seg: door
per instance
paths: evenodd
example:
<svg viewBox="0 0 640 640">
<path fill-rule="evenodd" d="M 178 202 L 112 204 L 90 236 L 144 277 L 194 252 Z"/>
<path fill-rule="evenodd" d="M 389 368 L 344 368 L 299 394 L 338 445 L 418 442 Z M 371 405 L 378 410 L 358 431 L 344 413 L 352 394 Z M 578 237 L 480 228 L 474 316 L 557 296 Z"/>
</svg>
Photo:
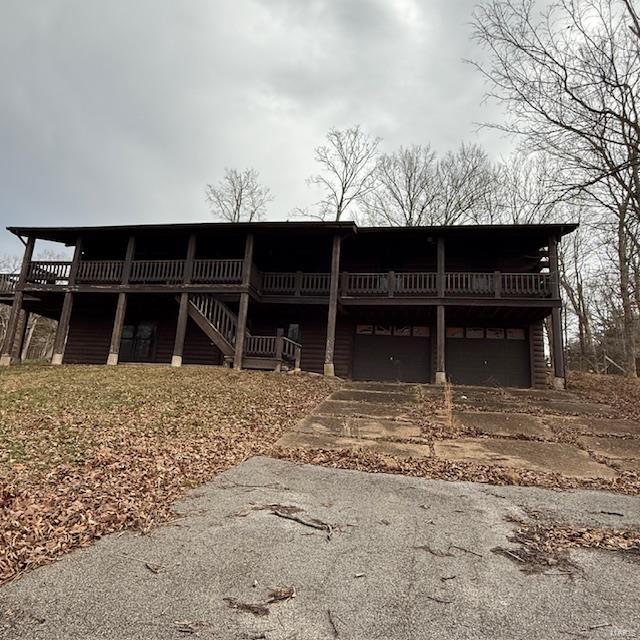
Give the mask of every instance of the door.
<svg viewBox="0 0 640 640">
<path fill-rule="evenodd" d="M 353 379 L 358 380 L 416 382 L 430 382 L 430 337 L 422 337 L 394 335 L 370 335 L 356 334 L 354 348 Z"/>
<path fill-rule="evenodd" d="M 448 330 L 445 352 L 447 376 L 456 384 L 529 388 L 531 383 L 529 340 L 525 329 L 505 329 L 462 328 Z"/>
</svg>

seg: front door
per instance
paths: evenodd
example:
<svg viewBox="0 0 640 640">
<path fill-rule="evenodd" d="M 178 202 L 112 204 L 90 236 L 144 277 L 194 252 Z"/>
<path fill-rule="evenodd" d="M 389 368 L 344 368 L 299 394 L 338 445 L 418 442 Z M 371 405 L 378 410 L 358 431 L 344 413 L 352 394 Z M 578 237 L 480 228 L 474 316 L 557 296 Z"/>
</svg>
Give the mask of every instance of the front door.
<svg viewBox="0 0 640 640">
<path fill-rule="evenodd" d="M 424 327 L 417 328 L 407 327 L 371 327 L 371 333 L 360 331 L 356 333 L 354 346 L 353 379 L 362 380 L 411 382 L 429 382 L 431 375 L 430 366 L 431 356 L 430 339 Z"/>
</svg>

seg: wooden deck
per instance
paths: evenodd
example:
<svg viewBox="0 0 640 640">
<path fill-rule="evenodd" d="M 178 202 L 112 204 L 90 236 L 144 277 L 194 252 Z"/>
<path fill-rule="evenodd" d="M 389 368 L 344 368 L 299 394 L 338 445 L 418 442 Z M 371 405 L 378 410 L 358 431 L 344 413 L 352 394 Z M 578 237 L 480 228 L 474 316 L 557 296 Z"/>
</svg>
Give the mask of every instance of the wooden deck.
<svg viewBox="0 0 640 640">
<path fill-rule="evenodd" d="M 388 298 L 418 299 L 441 298 L 480 298 L 536 300 L 553 298 L 550 273 L 460 272 L 445 272 L 441 287 L 437 271 L 343 272 L 339 279 L 339 296 L 346 301 L 368 300 L 373 301 Z M 189 284 L 184 286 L 186 260 L 133 260 L 126 285 L 122 284 L 125 260 L 89 260 L 80 262 L 72 290 L 81 291 L 164 291 L 196 291 L 200 289 L 235 292 L 246 290 L 243 280 L 243 259 L 195 259 L 193 263 Z M 331 274 L 327 272 L 262 272 L 254 268 L 249 286 L 252 294 L 267 301 L 290 300 L 325 302 L 329 297 Z M 28 291 L 69 291 L 72 261 L 31 261 L 23 290 Z M 15 291 L 17 280 L 16 274 L 0 274 L 0 294 L 10 295 Z"/>
</svg>

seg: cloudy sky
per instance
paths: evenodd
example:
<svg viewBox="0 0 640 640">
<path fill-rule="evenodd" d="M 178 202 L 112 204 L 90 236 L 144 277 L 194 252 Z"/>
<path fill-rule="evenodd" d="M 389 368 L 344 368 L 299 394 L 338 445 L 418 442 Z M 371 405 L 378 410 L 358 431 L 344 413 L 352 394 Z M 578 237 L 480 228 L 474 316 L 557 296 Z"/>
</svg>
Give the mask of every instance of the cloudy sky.
<svg viewBox="0 0 640 640">
<path fill-rule="evenodd" d="M 286 220 L 293 207 L 313 204 L 314 198 L 304 180 L 314 170 L 313 151 L 329 128 L 356 124 L 383 138 L 383 147 L 390 150 L 402 144 L 430 142 L 439 151 L 454 148 L 463 140 L 479 141 L 495 157 L 507 152 L 512 143 L 485 129 L 477 133 L 475 122 L 499 117 L 496 108 L 482 104 L 483 84 L 478 74 L 461 60 L 479 53 L 469 38 L 471 13 L 476 0 L 96 0 L 1 0 L 0 17 L 0 224 L 43 225 L 105 224 L 211 220 L 204 199 L 204 184 L 218 180 L 226 167 L 255 167 L 275 195 L 268 217 Z M 20 244 L 3 231 L 0 238 L 0 253 L 18 253 Z"/>
</svg>

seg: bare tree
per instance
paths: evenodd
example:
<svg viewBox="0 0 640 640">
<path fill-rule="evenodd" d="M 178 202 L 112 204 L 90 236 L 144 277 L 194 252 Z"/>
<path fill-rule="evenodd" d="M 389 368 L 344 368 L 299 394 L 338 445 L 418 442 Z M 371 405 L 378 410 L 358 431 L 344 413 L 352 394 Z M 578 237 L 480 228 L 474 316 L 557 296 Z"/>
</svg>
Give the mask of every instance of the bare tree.
<svg viewBox="0 0 640 640">
<path fill-rule="evenodd" d="M 445 225 L 459 224 L 466 222 L 478 222 L 482 219 L 487 222 L 487 204 L 493 185 L 494 177 L 491 165 L 483 148 L 476 144 L 463 144 L 454 152 L 448 152 L 437 162 L 436 171 L 437 195 L 435 200 L 433 217 L 434 223 Z"/>
<path fill-rule="evenodd" d="M 526 224 L 550 222 L 566 211 L 561 198 L 552 190 L 553 180 L 554 164 L 546 155 L 515 152 L 507 160 L 500 163 L 494 169 L 494 213 L 491 221 L 507 224 Z"/>
<path fill-rule="evenodd" d="M 376 157 L 380 138 L 371 136 L 357 125 L 343 130 L 330 129 L 326 137 L 327 143 L 315 148 L 315 159 L 321 166 L 321 172 L 308 178 L 308 184 L 318 186 L 324 193 L 322 200 L 316 204 L 316 213 L 310 214 L 323 220 L 330 219 L 340 221 L 350 207 L 368 195 L 374 186 L 374 177 L 376 165 Z"/>
<path fill-rule="evenodd" d="M 273 200 L 269 187 L 260 184 L 258 171 L 249 168 L 242 171 L 227 168 L 223 177 L 217 185 L 208 184 L 206 188 L 206 199 L 214 216 L 229 222 L 248 222 L 257 221 L 263 218 L 266 212 L 266 205 Z"/>
<path fill-rule="evenodd" d="M 636 376 L 636 338 L 638 310 L 631 295 L 632 267 L 632 250 L 637 240 L 635 221 L 640 220 L 640 124 L 638 117 L 640 94 L 640 49 L 636 32 L 637 15 L 627 0 L 559 0 L 538 15 L 536 0 L 493 0 L 479 7 L 475 15 L 475 37 L 489 53 L 489 63 L 476 65 L 489 81 L 489 95 L 507 107 L 509 117 L 506 123 L 492 126 L 519 136 L 526 149 L 545 153 L 557 160 L 556 184 L 567 194 L 572 194 L 600 207 L 604 223 L 615 236 L 618 294 L 622 307 L 625 345 L 625 367 L 628 375 Z"/>
<path fill-rule="evenodd" d="M 373 188 L 361 198 L 367 218 L 374 224 L 398 226 L 420 226 L 434 223 L 434 203 L 437 197 L 436 168 L 435 154 L 429 146 L 415 145 L 407 148 L 400 147 L 397 151 L 389 154 L 382 154 L 378 159 L 375 171 Z"/>
</svg>

